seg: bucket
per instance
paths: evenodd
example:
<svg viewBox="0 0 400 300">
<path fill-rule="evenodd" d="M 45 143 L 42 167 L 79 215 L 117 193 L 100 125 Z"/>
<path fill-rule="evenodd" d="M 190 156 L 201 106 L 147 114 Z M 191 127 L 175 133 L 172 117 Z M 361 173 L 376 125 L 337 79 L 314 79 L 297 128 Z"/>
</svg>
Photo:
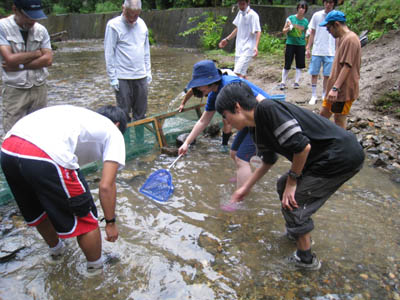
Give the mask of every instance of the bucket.
<svg viewBox="0 0 400 300">
<path fill-rule="evenodd" d="M 286 95 L 284 94 L 279 94 L 275 95 L 270 95 L 271 99 L 276 100 L 285 101 L 286 97 Z"/>
</svg>

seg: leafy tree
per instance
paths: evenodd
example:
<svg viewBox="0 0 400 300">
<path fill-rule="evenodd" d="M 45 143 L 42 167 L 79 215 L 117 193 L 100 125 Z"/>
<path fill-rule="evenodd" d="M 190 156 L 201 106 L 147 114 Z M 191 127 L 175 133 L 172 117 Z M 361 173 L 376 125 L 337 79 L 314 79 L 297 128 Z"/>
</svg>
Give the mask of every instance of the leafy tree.
<svg viewBox="0 0 400 300">
<path fill-rule="evenodd" d="M 206 12 L 198 16 L 189 18 L 188 23 L 192 23 L 196 22 L 205 17 L 203 21 L 198 22 L 196 26 L 184 32 L 179 34 L 181 36 L 185 36 L 199 32 L 202 35 L 200 36 L 202 47 L 207 50 L 216 49 L 221 36 L 224 25 L 226 23 L 227 17 L 225 16 L 216 16 L 211 12 Z"/>
</svg>

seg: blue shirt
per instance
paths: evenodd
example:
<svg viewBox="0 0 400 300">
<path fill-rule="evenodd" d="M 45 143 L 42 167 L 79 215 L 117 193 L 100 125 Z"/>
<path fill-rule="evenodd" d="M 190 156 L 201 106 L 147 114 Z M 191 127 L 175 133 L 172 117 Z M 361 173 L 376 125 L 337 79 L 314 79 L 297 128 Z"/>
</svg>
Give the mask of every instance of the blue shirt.
<svg viewBox="0 0 400 300">
<path fill-rule="evenodd" d="M 267 99 L 271 99 L 270 95 L 257 86 L 246 80 L 236 76 L 224 75 L 222 75 L 221 83 L 219 87 L 217 92 L 211 92 L 208 96 L 207 102 L 205 107 L 205 111 L 215 111 L 215 104 L 218 94 L 223 87 L 233 82 L 239 82 L 241 81 L 246 83 L 252 90 L 255 97 L 256 97 L 260 94 L 264 96 Z"/>
</svg>

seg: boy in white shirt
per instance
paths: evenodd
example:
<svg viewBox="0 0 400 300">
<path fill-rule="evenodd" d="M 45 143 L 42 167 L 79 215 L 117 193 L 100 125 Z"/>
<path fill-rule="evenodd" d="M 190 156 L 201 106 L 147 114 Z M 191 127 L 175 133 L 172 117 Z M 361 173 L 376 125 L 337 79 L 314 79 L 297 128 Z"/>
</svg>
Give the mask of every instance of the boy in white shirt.
<svg viewBox="0 0 400 300">
<path fill-rule="evenodd" d="M 258 14 L 249 7 L 250 0 L 238 0 L 237 3 L 239 8 L 239 12 L 233 22 L 236 27 L 227 37 L 220 41 L 219 46 L 220 48 L 224 48 L 228 43 L 228 41 L 232 39 L 236 36 L 235 51 L 235 64 L 234 71 L 238 76 L 247 79 L 247 70 L 252 58 L 258 56 L 258 46 L 261 35 L 261 28 Z"/>
</svg>

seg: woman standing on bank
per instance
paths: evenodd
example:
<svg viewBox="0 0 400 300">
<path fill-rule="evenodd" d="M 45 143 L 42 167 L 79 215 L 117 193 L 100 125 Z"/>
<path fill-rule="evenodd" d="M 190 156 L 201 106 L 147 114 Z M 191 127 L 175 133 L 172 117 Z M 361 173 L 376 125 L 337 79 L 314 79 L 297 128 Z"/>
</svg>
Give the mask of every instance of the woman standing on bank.
<svg viewBox="0 0 400 300">
<path fill-rule="evenodd" d="M 309 22 L 304 16 L 308 9 L 307 1 L 300 1 L 297 6 L 297 14 L 288 17 L 285 24 L 283 28 L 283 33 L 287 35 L 285 55 L 285 63 L 284 67 L 282 71 L 282 81 L 279 87 L 282 91 L 287 88 L 286 84 L 288 76 L 294 57 L 296 61 L 296 68 L 295 81 L 293 87 L 297 90 L 299 87 L 299 82 L 301 75 L 301 69 L 305 69 L 305 51 L 306 41 L 305 37 Z"/>
</svg>

